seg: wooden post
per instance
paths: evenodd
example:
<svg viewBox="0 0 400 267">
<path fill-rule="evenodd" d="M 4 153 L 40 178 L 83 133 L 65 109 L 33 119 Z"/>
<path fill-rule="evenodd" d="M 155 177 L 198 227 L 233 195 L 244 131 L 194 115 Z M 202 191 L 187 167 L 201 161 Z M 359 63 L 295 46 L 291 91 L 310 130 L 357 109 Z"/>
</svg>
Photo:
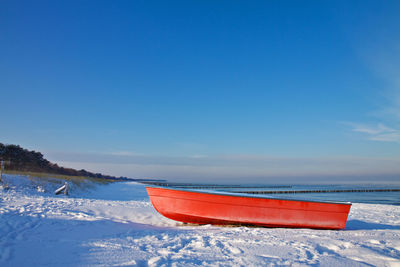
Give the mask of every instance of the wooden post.
<svg viewBox="0 0 400 267">
<path fill-rule="evenodd" d="M 0 183 L 3 183 L 2 177 L 2 173 L 4 168 L 4 162 L 5 161 L 1 160 L 0 175 Z"/>
<path fill-rule="evenodd" d="M 68 195 L 68 184 L 69 183 L 65 182 L 65 186 L 64 193 L 66 195 Z"/>
</svg>

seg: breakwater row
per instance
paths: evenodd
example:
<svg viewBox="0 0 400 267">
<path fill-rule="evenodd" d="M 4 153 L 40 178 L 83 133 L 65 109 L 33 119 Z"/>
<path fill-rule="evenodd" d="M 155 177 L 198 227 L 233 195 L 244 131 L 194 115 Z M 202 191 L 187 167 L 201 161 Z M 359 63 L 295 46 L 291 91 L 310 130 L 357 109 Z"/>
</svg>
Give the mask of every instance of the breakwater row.
<svg viewBox="0 0 400 267">
<path fill-rule="evenodd" d="M 249 188 L 264 188 L 275 189 L 288 188 L 292 188 L 292 186 L 288 185 L 267 185 L 269 186 L 261 185 L 231 185 L 209 184 L 203 184 L 181 183 L 175 183 L 152 181 L 144 181 L 141 183 L 145 184 L 158 186 L 167 187 L 181 188 L 194 189 L 233 189 L 244 188 L 242 189 Z"/>
<path fill-rule="evenodd" d="M 288 190 L 282 191 L 284 190 L 274 191 L 236 191 L 235 193 L 257 194 L 296 194 L 317 193 L 341 193 L 362 192 L 400 192 L 400 189 L 395 188 L 397 189 L 328 189 L 300 190 Z"/>
</svg>

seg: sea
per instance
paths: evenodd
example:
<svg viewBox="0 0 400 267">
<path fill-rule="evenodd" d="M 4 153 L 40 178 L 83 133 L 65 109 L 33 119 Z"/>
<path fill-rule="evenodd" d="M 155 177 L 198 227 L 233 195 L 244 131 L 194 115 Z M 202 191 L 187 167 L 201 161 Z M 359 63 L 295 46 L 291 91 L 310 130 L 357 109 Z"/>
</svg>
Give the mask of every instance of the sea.
<svg viewBox="0 0 400 267">
<path fill-rule="evenodd" d="M 358 203 L 383 204 L 395 205 L 400 206 L 400 184 L 372 184 L 368 185 L 362 184 L 341 184 L 307 185 L 303 184 L 299 185 L 279 185 L 245 184 L 237 185 L 221 184 L 178 184 L 170 183 L 167 185 L 178 188 L 225 192 L 263 196 L 278 198 L 323 201 L 332 201 Z"/>
</svg>

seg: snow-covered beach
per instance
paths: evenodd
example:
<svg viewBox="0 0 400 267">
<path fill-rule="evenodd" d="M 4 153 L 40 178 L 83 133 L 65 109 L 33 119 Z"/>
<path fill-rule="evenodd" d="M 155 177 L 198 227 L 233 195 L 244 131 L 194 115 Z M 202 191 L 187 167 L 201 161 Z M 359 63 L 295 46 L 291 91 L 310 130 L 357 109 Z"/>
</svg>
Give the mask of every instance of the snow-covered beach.
<svg viewBox="0 0 400 267">
<path fill-rule="evenodd" d="M 54 185 L 32 183 L 27 177 L 6 175 L 2 176 L 10 186 L 9 190 L 0 189 L 0 266 L 7 266 L 200 266 L 259 266 L 263 265 L 280 266 L 284 265 L 301 266 L 317 265 L 330 266 L 400 266 L 400 206 L 373 204 L 353 204 L 345 230 L 337 231 L 322 230 L 243 227 L 187 226 L 163 217 L 155 211 L 148 199 L 143 185 L 132 182 L 93 185 L 90 190 L 76 189 L 70 197 L 52 195 Z"/>
</svg>

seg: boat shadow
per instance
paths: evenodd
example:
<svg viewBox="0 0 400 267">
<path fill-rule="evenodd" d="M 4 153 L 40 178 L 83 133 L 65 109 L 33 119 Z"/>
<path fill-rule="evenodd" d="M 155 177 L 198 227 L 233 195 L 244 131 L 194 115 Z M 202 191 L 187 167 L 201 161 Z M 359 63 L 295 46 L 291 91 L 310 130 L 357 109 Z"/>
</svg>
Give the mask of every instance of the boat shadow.
<svg viewBox="0 0 400 267">
<path fill-rule="evenodd" d="M 368 222 L 357 220 L 349 220 L 347 222 L 345 230 L 400 230 L 400 225 L 395 225 L 376 223 Z"/>
</svg>

